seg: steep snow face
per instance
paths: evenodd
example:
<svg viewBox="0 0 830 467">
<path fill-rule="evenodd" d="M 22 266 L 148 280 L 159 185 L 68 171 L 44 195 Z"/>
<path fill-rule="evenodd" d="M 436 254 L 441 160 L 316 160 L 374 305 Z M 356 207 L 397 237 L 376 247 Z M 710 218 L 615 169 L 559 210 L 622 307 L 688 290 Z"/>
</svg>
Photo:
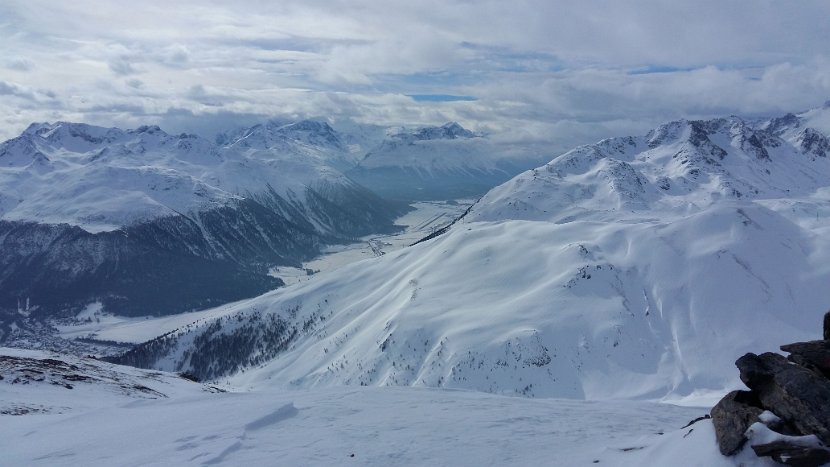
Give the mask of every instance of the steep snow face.
<svg viewBox="0 0 830 467">
<path fill-rule="evenodd" d="M 827 240 L 830 167 L 825 156 L 814 157 L 784 131 L 781 135 L 735 118 L 700 122 L 673 122 L 642 137 L 613 139 L 578 148 L 491 191 L 445 235 L 392 254 L 353 265 L 245 303 L 224 318 L 197 323 L 139 347 L 121 361 L 165 369 L 186 369 L 208 378 L 228 377 L 237 384 L 311 387 L 342 384 L 437 386 L 521 395 L 596 399 L 683 397 L 706 391 L 722 392 L 739 384 L 732 361 L 747 351 L 775 350 L 780 343 L 819 336 L 817 324 L 830 302 L 830 244 Z"/>
<path fill-rule="evenodd" d="M 347 172 L 349 176 L 368 187 L 388 197 L 403 199 L 447 199 L 482 195 L 490 188 L 505 181 L 518 172 L 537 165 L 542 159 L 525 149 L 498 145 L 485 136 L 476 134 L 452 122 L 439 127 L 426 127 L 413 130 L 390 131 L 387 137 L 366 153 L 356 168 Z"/>
</svg>

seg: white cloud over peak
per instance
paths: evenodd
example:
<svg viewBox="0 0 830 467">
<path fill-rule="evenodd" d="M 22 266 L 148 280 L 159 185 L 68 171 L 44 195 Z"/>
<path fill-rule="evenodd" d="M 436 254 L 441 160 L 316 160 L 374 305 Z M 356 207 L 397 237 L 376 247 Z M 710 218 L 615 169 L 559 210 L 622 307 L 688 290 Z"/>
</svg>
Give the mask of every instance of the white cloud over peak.
<svg viewBox="0 0 830 467">
<path fill-rule="evenodd" d="M 830 4 L 823 0 L 803 0 L 798 2 L 717 0 L 667 2 L 654 0 L 577 2 L 542 0 L 495 1 L 310 0 L 211 2 L 188 0 L 170 2 L 6 0 L 0 8 L 0 109 L 0 139 L 15 136 L 32 121 L 62 119 L 109 125 L 163 124 L 171 131 L 211 132 L 223 125 L 231 127 L 275 116 L 294 118 L 324 116 L 384 124 L 441 123 L 449 119 L 492 132 L 505 140 L 552 141 L 554 150 L 622 133 L 641 132 L 665 119 L 730 114 L 754 114 L 796 111 L 819 105 L 830 96 L 829 30 Z"/>
</svg>

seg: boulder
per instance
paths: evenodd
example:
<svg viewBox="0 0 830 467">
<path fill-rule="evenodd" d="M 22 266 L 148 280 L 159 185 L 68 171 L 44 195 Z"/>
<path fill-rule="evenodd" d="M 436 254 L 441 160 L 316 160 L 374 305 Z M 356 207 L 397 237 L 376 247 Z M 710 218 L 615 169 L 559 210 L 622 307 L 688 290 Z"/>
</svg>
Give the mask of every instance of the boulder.
<svg viewBox="0 0 830 467">
<path fill-rule="evenodd" d="M 781 350 L 790 353 L 788 360 L 811 370 L 826 378 L 830 378 L 830 340 L 817 340 L 819 341 L 801 342 L 780 346 Z"/>
<path fill-rule="evenodd" d="M 781 464 L 799 467 L 818 467 L 826 465 L 830 462 L 830 450 L 819 447 L 802 446 L 788 442 L 784 440 L 780 440 L 765 444 L 753 445 L 752 448 L 758 457 L 768 456 Z"/>
<path fill-rule="evenodd" d="M 826 340 L 830 340 L 830 311 L 829 311 L 824 315 L 823 326 L 823 339 Z"/>
<path fill-rule="evenodd" d="M 815 434 L 824 444 L 830 444 L 830 380 L 796 364 L 791 363 L 781 355 L 769 353 L 759 355 L 748 353 L 736 361 L 741 380 L 755 393 L 764 408 L 771 411 L 796 428 L 803 434 Z"/>
<path fill-rule="evenodd" d="M 710 411 L 719 449 L 722 454 L 728 456 L 737 452 L 747 440 L 745 434 L 750 425 L 758 421 L 758 417 L 764 411 L 760 406 L 760 402 L 755 395 L 748 391 L 732 391 L 721 399 Z"/>
</svg>

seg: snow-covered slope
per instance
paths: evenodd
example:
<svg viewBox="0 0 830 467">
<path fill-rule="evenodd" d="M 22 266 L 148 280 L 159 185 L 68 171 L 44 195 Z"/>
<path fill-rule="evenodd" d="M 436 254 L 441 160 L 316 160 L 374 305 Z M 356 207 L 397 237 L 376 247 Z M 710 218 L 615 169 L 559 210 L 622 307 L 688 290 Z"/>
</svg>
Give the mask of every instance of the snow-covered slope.
<svg viewBox="0 0 830 467">
<path fill-rule="evenodd" d="M 402 208 L 382 200 L 318 158 L 285 146 L 264 149 L 220 147 L 194 135 L 169 135 L 156 126 L 127 130 L 61 122 L 53 124 L 34 124 L 18 137 L 0 145 L 0 307 L 14 308 L 17 301 L 29 299 L 34 307 L 53 313 L 63 308 L 77 308 L 100 299 L 111 312 L 127 314 L 162 314 L 208 306 L 261 293 L 281 283 L 264 275 L 273 264 L 295 264 L 316 254 L 323 243 L 341 241 L 379 231 L 390 231 Z M 327 129 L 312 126 L 294 130 L 303 134 L 309 145 Z"/>
<path fill-rule="evenodd" d="M 61 414 L 74 415 L 105 406 L 132 403 L 136 401 L 186 397 L 206 393 L 216 393 L 223 390 L 186 379 L 178 375 L 119 366 L 89 358 L 83 358 L 43 351 L 4 348 L 0 346 L 0 417 L 7 421 L 9 415 L 52 415 Z"/>
<path fill-rule="evenodd" d="M 647 448 L 666 455 L 671 449 L 708 462 L 699 465 L 736 465 L 723 458 L 716 464 L 717 449 L 712 437 L 708 444 L 692 443 L 651 447 L 666 433 L 677 440 L 674 431 L 706 409 L 679 407 L 649 402 L 595 402 L 517 399 L 471 392 L 401 388 L 360 388 L 287 392 L 272 389 L 248 393 L 224 392 L 168 374 L 119 367 L 88 359 L 73 359 L 58 355 L 0 348 L 0 448 L 4 465 L 73 465 L 96 466 L 198 465 L 259 466 L 286 465 L 319 466 L 344 465 L 386 466 L 391 465 L 547 465 L 555 458 L 558 465 L 644 465 L 634 451 Z"/>
<path fill-rule="evenodd" d="M 510 394 L 596 399 L 625 397 L 676 398 L 707 391 L 721 392 L 738 384 L 731 361 L 748 351 L 776 350 L 778 343 L 818 336 L 815 324 L 830 302 L 830 243 L 826 234 L 830 226 L 830 160 L 814 148 L 827 138 L 816 132 L 816 143 L 804 144 L 808 131 L 798 117 L 785 126 L 775 121 L 750 123 L 734 118 L 665 124 L 642 137 L 612 139 L 574 150 L 491 191 L 444 236 L 383 257 L 362 262 L 235 306 L 239 309 L 220 319 L 197 323 L 138 347 L 120 361 L 143 366 L 194 371 L 204 378 L 229 378 L 239 384 L 305 387 L 336 385 L 405 385 L 451 387 Z"/>
<path fill-rule="evenodd" d="M 736 117 L 706 121 L 677 121 L 662 125 L 645 136 L 607 139 L 596 144 L 577 148 L 555 159 L 546 165 L 523 174 L 493 190 L 479 203 L 471 220 L 527 219 L 560 223 L 578 220 L 620 220 L 630 212 L 632 217 L 658 215 L 675 217 L 700 212 L 711 206 L 729 203 L 749 202 L 762 205 L 779 202 L 791 203 L 806 208 L 811 205 L 820 207 L 830 172 L 827 156 L 830 152 L 830 141 L 823 133 L 803 125 L 803 120 L 792 114 L 753 126 Z"/>
<path fill-rule="evenodd" d="M 476 134 L 462 127 L 457 123 L 451 122 L 439 127 L 424 127 L 413 130 L 400 129 L 388 131 L 387 137 L 368 151 L 355 168 L 347 172 L 349 176 L 384 196 L 401 199 L 449 199 L 481 195 L 494 186 L 505 181 L 517 173 L 539 164 L 543 159 L 524 148 L 498 145 L 485 136 Z"/>
</svg>

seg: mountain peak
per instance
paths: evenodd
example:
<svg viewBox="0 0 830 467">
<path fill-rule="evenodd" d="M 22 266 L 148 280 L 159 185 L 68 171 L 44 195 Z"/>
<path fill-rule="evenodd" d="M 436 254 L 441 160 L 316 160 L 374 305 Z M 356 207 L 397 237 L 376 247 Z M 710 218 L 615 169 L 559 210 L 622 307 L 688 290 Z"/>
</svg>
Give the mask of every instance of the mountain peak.
<svg viewBox="0 0 830 467">
<path fill-rule="evenodd" d="M 111 143 L 122 137 L 126 132 L 117 128 L 110 128 L 75 122 L 58 121 L 54 123 L 34 123 L 25 130 L 21 136 L 26 136 L 40 140 L 51 146 L 60 147 L 74 151 L 86 151 L 98 145 Z"/>
<path fill-rule="evenodd" d="M 153 135 L 157 134 L 166 135 L 166 134 L 159 126 L 155 125 L 144 125 L 139 127 L 134 130 L 130 130 L 129 133 L 138 134 L 146 133 L 147 134 Z"/>
<path fill-rule="evenodd" d="M 339 150 L 344 150 L 344 145 L 339 134 L 326 121 L 312 120 L 303 120 L 289 123 L 276 119 L 261 123 L 234 133 L 229 133 L 221 136 L 216 140 L 225 145 L 262 149 L 283 148 L 287 145 L 297 144 L 324 147 Z"/>
<path fill-rule="evenodd" d="M 449 122 L 439 126 L 435 126 L 421 127 L 409 135 L 405 133 L 400 133 L 393 136 L 406 140 L 408 135 L 416 140 L 430 140 L 449 139 L 472 138 L 476 136 L 473 132 L 466 129 L 456 122 Z"/>
<path fill-rule="evenodd" d="M 281 127 L 281 129 L 287 130 L 311 132 L 322 133 L 332 133 L 335 131 L 326 121 L 310 120 L 301 120 L 301 121 L 290 123 Z"/>
<path fill-rule="evenodd" d="M 462 127 L 459 123 L 455 122 L 449 122 L 441 126 L 446 131 L 451 134 L 456 135 L 466 135 L 473 136 L 472 132 Z"/>
</svg>

